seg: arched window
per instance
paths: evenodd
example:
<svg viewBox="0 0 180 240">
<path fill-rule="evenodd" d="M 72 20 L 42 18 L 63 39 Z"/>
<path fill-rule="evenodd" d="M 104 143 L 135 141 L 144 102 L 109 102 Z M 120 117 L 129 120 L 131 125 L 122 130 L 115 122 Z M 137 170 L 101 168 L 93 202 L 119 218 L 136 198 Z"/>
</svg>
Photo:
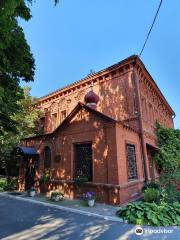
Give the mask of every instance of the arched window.
<svg viewBox="0 0 180 240">
<path fill-rule="evenodd" d="M 51 151 L 49 147 L 47 145 L 44 149 L 44 169 L 50 169 L 51 167 Z"/>
</svg>

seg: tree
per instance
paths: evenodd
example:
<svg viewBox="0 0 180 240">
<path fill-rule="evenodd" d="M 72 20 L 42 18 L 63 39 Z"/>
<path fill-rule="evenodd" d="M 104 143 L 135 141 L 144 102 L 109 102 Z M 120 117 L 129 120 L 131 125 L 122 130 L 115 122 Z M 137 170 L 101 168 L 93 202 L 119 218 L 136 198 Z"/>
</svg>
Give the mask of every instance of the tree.
<svg viewBox="0 0 180 240">
<path fill-rule="evenodd" d="M 35 1 L 31 0 L 0 0 L 0 160 L 2 163 L 2 159 L 6 159 L 7 155 L 14 144 L 18 143 L 20 138 L 28 134 L 33 124 L 34 115 L 29 116 L 29 121 L 27 118 L 23 119 L 24 113 L 29 114 L 25 107 L 26 103 L 28 106 L 32 99 L 28 99 L 26 93 L 24 94 L 23 90 L 20 85 L 21 81 L 29 82 L 34 80 L 35 62 L 29 46 L 27 42 L 22 28 L 18 23 L 19 18 L 27 21 L 31 19 L 30 5 Z M 58 2 L 58 0 L 54 0 L 55 6 Z M 23 126 L 19 124 L 25 124 Z M 25 122 L 26 120 L 30 122 Z"/>
<path fill-rule="evenodd" d="M 3 135 L 7 131 L 16 132 L 16 122 L 13 118 L 13 114 L 17 113 L 20 109 L 20 106 L 17 104 L 19 100 L 23 98 L 23 92 L 20 86 L 20 81 L 22 80 L 26 82 L 33 81 L 35 66 L 34 59 L 26 40 L 24 35 L 23 30 L 18 24 L 18 17 L 27 21 L 31 18 L 30 9 L 25 1 L 21 0 L 7 0 L 3 1 L 0 1 L 0 62 L 0 134 Z"/>
<path fill-rule="evenodd" d="M 23 81 L 28 82 L 34 80 L 35 63 L 34 59 L 24 35 L 23 29 L 19 26 L 18 21 L 19 18 L 26 21 L 30 20 L 31 16 L 30 9 L 30 4 L 32 4 L 33 0 L 0 0 L 0 135 L 4 135 L 4 132 L 8 131 L 15 132 L 16 130 L 16 121 L 12 119 L 13 114 L 17 113 L 20 109 L 21 106 L 18 106 L 17 102 L 23 98 L 23 92 L 19 82 Z M 58 0 L 54 0 L 55 6 L 58 2 Z"/>
<path fill-rule="evenodd" d="M 11 175 L 12 171 L 16 173 L 16 169 L 18 166 L 17 159 L 12 157 L 11 152 L 12 154 L 13 148 L 17 147 L 20 143 L 21 139 L 34 135 L 36 129 L 36 124 L 37 120 L 41 117 L 42 112 L 38 109 L 37 109 L 34 103 L 34 99 L 30 94 L 30 88 L 28 87 L 24 87 L 23 92 L 24 98 L 18 101 L 17 105 L 21 111 L 19 111 L 15 114 L 13 115 L 12 120 L 16 122 L 16 132 L 7 131 L 1 136 L 0 137 L 0 168 L 6 170 L 6 175 Z"/>
</svg>

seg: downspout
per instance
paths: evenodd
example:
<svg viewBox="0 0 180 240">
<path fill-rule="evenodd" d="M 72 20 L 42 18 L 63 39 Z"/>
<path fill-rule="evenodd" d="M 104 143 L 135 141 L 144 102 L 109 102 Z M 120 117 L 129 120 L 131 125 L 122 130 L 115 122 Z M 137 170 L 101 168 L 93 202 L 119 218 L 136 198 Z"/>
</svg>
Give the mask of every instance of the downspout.
<svg viewBox="0 0 180 240">
<path fill-rule="evenodd" d="M 147 162 L 146 145 L 143 130 L 142 114 L 141 101 L 139 87 L 139 81 L 136 77 L 135 69 L 136 63 L 137 58 L 136 57 L 133 63 L 133 69 L 132 78 L 135 85 L 136 94 L 136 98 L 138 111 L 139 127 L 139 134 L 141 142 L 142 149 L 142 153 L 144 169 L 145 180 L 147 183 L 148 179 L 148 167 Z"/>
<path fill-rule="evenodd" d="M 173 130 L 175 128 L 174 125 L 174 120 L 176 116 L 175 112 L 172 116 L 172 120 Z"/>
</svg>

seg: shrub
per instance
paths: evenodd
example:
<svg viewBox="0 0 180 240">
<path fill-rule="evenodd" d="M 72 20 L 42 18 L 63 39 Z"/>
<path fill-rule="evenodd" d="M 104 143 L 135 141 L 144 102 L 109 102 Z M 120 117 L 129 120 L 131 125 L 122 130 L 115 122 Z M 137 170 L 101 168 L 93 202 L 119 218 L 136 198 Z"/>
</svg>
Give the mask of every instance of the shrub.
<svg viewBox="0 0 180 240">
<path fill-rule="evenodd" d="M 46 184 L 46 183 L 50 181 L 50 171 L 47 169 L 46 169 L 41 177 L 39 181 L 40 185 Z"/>
<path fill-rule="evenodd" d="M 180 172 L 176 171 L 172 172 L 162 172 L 160 176 L 161 194 L 161 196 L 162 200 L 170 203 L 178 201 L 180 201 L 180 191 L 178 191 L 178 187 L 180 184 Z"/>
<path fill-rule="evenodd" d="M 143 187 L 142 188 L 143 193 L 146 189 L 151 188 L 155 189 L 160 190 L 160 185 L 158 183 L 154 182 L 148 182 L 150 183 L 145 183 Z"/>
<path fill-rule="evenodd" d="M 73 186 L 76 188 L 81 186 L 86 182 L 88 182 L 88 178 L 86 177 L 78 177 L 74 178 L 73 182 Z"/>
<path fill-rule="evenodd" d="M 6 183 L 4 187 L 4 191 L 12 191 L 17 189 L 17 178 L 14 178 L 10 177 L 12 178 L 7 178 Z"/>
<path fill-rule="evenodd" d="M 180 131 L 179 129 L 167 128 L 164 127 L 158 123 L 156 125 L 156 130 L 158 146 L 159 150 L 155 155 L 155 159 L 157 162 L 158 167 L 160 172 L 173 172 L 180 169 Z"/>
<path fill-rule="evenodd" d="M 0 191 L 4 191 L 5 186 L 7 185 L 7 181 L 6 178 L 0 178 Z"/>
<path fill-rule="evenodd" d="M 64 194 L 58 191 L 54 191 L 52 192 L 51 193 L 51 200 L 53 200 L 58 196 L 59 196 L 59 200 L 63 200 L 64 196 Z"/>
<path fill-rule="evenodd" d="M 159 190 L 158 190 L 154 188 L 148 188 L 146 189 L 145 189 L 143 193 L 144 201 L 147 202 L 158 202 L 160 199 L 160 194 Z"/>
<path fill-rule="evenodd" d="M 162 202 L 159 204 L 153 203 L 145 203 L 140 201 L 138 202 L 130 203 L 125 206 L 126 207 L 122 207 L 117 211 L 117 215 L 128 221 L 128 223 L 136 224 L 141 225 L 162 226 L 171 226 L 175 225 L 176 226 L 180 226 L 180 204 L 176 202 L 172 204 L 170 204 Z"/>
</svg>

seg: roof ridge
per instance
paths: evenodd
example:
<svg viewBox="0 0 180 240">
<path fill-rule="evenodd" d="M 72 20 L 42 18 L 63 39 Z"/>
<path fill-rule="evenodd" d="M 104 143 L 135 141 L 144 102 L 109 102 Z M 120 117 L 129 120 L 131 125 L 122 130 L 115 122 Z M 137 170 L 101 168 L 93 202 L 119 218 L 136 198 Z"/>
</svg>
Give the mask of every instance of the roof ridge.
<svg viewBox="0 0 180 240">
<path fill-rule="evenodd" d="M 88 80 L 89 77 L 89 79 L 93 76 L 95 76 L 101 73 L 103 73 L 103 72 L 115 67 L 116 66 L 122 64 L 122 63 L 127 61 L 131 59 L 133 59 L 137 57 L 138 56 L 134 54 L 110 66 L 102 69 L 103 70 L 99 70 L 99 71 L 92 74 L 88 76 L 82 78 L 78 80 L 64 86 L 65 87 L 58 88 L 58 89 L 47 94 L 37 99 L 37 101 L 39 101 L 47 97 L 50 97 L 52 95 L 62 91 L 76 84 L 81 83 L 84 81 Z"/>
<path fill-rule="evenodd" d="M 56 134 L 56 133 L 61 126 L 71 117 L 71 115 L 78 110 L 78 107 L 82 107 L 89 111 L 94 112 L 96 114 L 97 114 L 103 118 L 104 118 L 109 121 L 111 121 L 115 123 L 118 121 L 112 118 L 107 115 L 103 114 L 103 113 L 89 107 L 83 103 L 82 102 L 78 102 L 78 103 L 74 108 L 63 121 L 63 122 L 60 123 L 58 127 L 51 132 L 49 133 L 33 136 L 25 138 L 24 139 L 38 138 L 39 137 L 47 136 L 51 135 Z"/>
</svg>

